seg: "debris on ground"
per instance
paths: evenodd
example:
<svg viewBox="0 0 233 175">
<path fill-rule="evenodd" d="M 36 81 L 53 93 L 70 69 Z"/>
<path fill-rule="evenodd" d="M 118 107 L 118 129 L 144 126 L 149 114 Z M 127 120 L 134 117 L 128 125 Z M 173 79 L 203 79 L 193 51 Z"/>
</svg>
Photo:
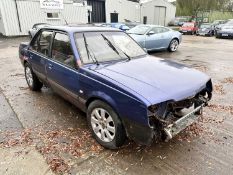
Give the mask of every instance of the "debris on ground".
<svg viewBox="0 0 233 175">
<path fill-rule="evenodd" d="M 222 82 L 223 83 L 229 84 L 233 84 L 233 77 L 227 77 L 229 78 L 225 78 Z"/>
<path fill-rule="evenodd" d="M 225 91 L 223 89 L 223 85 L 217 84 L 215 85 L 214 86 L 214 92 L 220 95 L 224 95 L 225 93 Z"/>
<path fill-rule="evenodd" d="M 25 146 L 35 146 L 38 151 L 44 156 L 51 169 L 56 173 L 69 173 L 70 167 L 63 157 L 63 155 L 67 155 L 74 158 L 82 158 L 83 155 L 88 154 L 94 154 L 98 155 L 103 148 L 95 142 L 92 138 L 90 133 L 88 130 L 68 128 L 67 130 L 60 129 L 56 129 L 49 131 L 45 131 L 41 128 L 37 127 L 39 128 L 33 129 L 25 129 L 20 132 L 11 132 L 1 133 L 4 139 L 0 142 L 0 147 L 4 147 Z"/>
</svg>

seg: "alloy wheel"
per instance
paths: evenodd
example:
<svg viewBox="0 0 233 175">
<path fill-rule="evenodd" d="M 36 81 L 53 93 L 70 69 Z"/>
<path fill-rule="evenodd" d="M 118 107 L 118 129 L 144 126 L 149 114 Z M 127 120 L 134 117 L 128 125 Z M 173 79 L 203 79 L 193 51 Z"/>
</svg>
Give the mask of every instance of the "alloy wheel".
<svg viewBox="0 0 233 175">
<path fill-rule="evenodd" d="M 116 131 L 114 122 L 111 116 L 105 109 L 101 108 L 96 108 L 92 111 L 91 116 L 91 125 L 93 130 L 97 137 L 103 141 L 104 142 L 110 142 L 114 139 L 115 135 L 115 131 Z"/>
<path fill-rule="evenodd" d="M 177 40 L 173 40 L 171 43 L 170 48 L 172 52 L 175 52 L 178 48 L 179 44 Z"/>
<path fill-rule="evenodd" d="M 29 67 L 26 67 L 25 70 L 26 81 L 27 80 L 29 86 L 32 87 L 33 85 L 33 78 L 31 70 Z"/>
</svg>

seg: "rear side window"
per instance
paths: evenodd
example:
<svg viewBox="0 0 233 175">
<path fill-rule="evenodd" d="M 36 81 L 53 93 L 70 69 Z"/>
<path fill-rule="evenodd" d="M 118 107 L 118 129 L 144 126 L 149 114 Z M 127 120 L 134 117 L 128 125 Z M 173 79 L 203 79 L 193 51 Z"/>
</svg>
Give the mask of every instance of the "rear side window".
<svg viewBox="0 0 233 175">
<path fill-rule="evenodd" d="M 75 68 L 75 61 L 74 56 L 72 51 L 70 42 L 69 37 L 67 34 L 61 33 L 56 33 L 54 39 L 52 47 L 52 58 L 57 61 L 68 66 L 72 68 Z"/>
<path fill-rule="evenodd" d="M 38 35 L 36 39 L 33 42 L 31 46 L 31 49 L 46 56 L 49 56 L 49 53 L 50 45 L 53 33 L 52 31 L 44 31 L 39 35 Z"/>
</svg>

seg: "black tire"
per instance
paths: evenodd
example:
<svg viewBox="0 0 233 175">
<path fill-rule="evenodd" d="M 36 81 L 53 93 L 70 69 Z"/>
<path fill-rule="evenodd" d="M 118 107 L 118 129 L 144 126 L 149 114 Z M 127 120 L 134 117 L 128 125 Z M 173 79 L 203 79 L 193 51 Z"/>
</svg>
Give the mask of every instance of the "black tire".
<svg viewBox="0 0 233 175">
<path fill-rule="evenodd" d="M 28 63 L 25 63 L 24 68 L 25 74 L 25 78 L 28 85 L 30 89 L 30 90 L 35 91 L 40 91 L 43 86 L 43 83 L 41 82 L 40 81 L 36 75 L 33 71 L 31 67 Z M 31 81 L 32 81 L 31 83 L 27 76 L 27 71 L 28 71 L 30 70 L 32 78 Z"/>
<path fill-rule="evenodd" d="M 176 52 L 179 46 L 179 40 L 177 39 L 172 39 L 169 45 L 168 50 L 170 52 Z M 178 45 L 176 49 L 174 50 L 172 49 L 172 45 L 174 41 L 176 41 Z"/>
<path fill-rule="evenodd" d="M 116 149 L 122 146 L 124 143 L 126 139 L 126 135 L 124 127 L 119 117 L 115 111 L 113 110 L 111 106 L 104 102 L 99 100 L 95 100 L 88 106 L 87 115 L 87 117 L 88 125 L 90 129 L 93 136 L 99 144 L 108 149 Z M 92 125 L 94 124 L 91 122 L 92 118 L 92 113 L 95 111 L 93 110 L 104 109 L 109 114 L 113 121 L 113 123 L 115 130 L 115 134 L 113 140 L 109 142 L 106 142 L 102 140 L 97 135 L 94 130 Z M 98 128 L 100 124 L 96 124 L 96 125 Z M 100 132 L 101 129 L 96 129 Z M 106 134 L 105 132 L 105 136 L 107 136 Z M 102 126 L 101 127 L 102 129 Z"/>
</svg>

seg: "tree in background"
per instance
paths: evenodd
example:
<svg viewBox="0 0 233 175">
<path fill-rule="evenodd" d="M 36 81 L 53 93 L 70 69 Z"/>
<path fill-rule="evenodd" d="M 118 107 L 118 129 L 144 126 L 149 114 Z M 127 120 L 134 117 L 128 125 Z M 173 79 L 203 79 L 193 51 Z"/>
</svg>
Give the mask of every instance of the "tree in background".
<svg viewBox="0 0 233 175">
<path fill-rule="evenodd" d="M 197 16 L 197 13 L 201 11 L 216 10 L 224 10 L 229 8 L 228 6 L 231 2 L 231 0 L 178 0 L 176 1 L 177 11 L 177 16 Z"/>
</svg>

